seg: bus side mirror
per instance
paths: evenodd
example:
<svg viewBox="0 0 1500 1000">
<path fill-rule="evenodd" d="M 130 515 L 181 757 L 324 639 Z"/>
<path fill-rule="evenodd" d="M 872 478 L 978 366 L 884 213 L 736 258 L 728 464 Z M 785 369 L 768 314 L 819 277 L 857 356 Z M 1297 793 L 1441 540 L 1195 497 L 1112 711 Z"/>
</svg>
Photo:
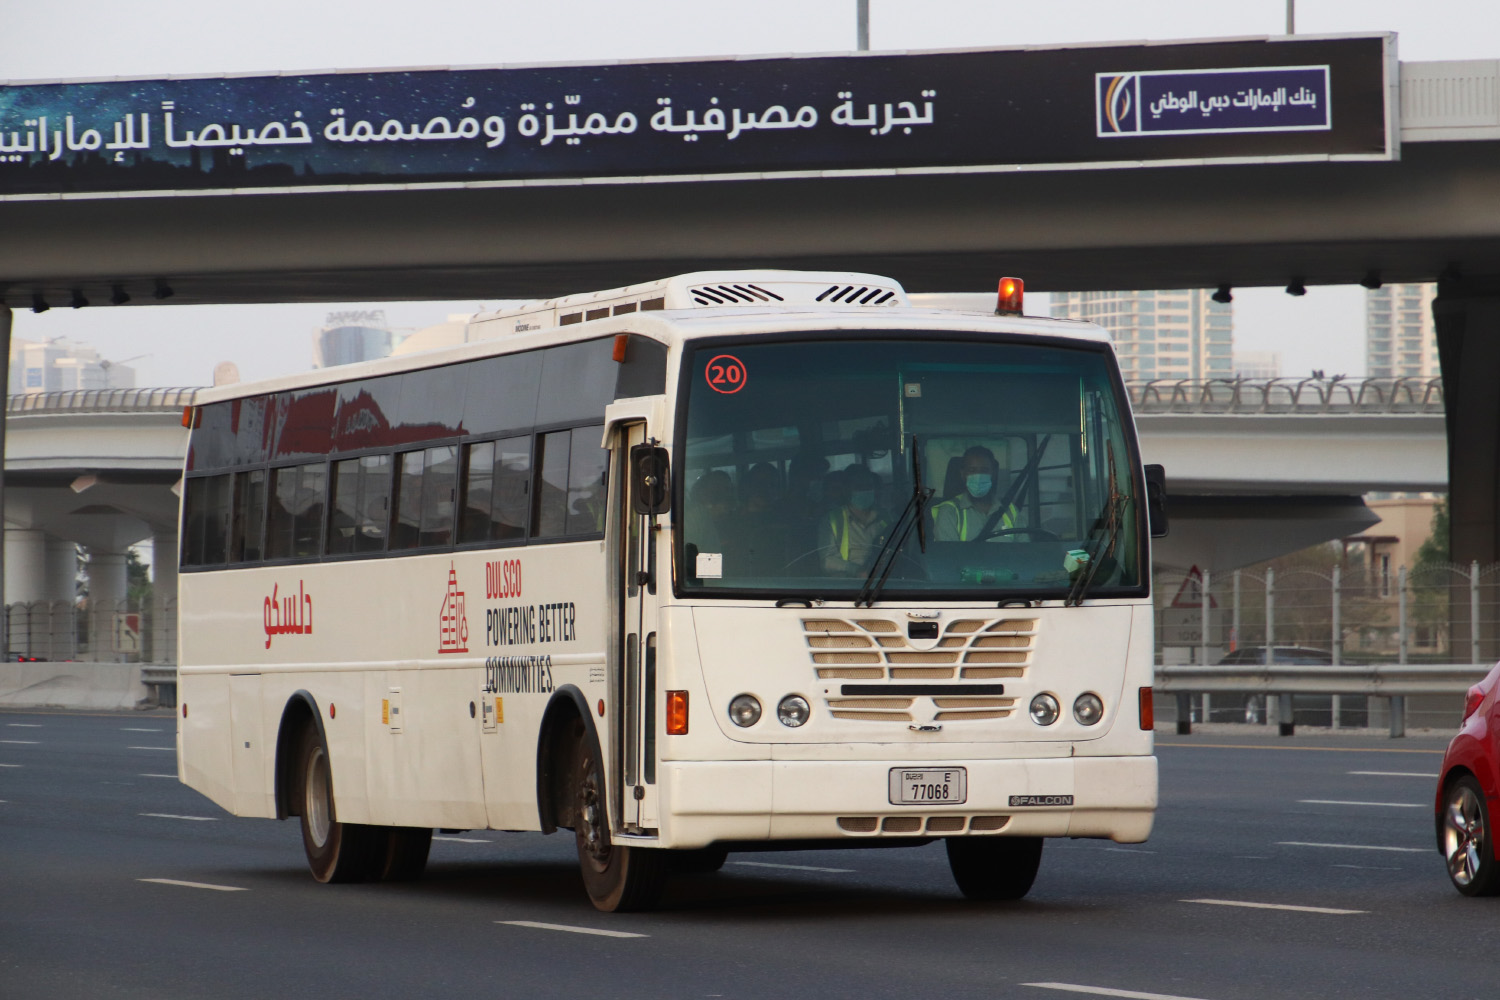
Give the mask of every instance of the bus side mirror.
<svg viewBox="0 0 1500 1000">
<path fill-rule="evenodd" d="M 1144 466 L 1147 496 L 1147 510 L 1151 538 L 1163 537 L 1168 534 L 1169 528 L 1166 506 L 1166 479 L 1164 467 L 1158 463 Z"/>
<path fill-rule="evenodd" d="M 635 513 L 645 515 L 657 515 L 669 512 L 671 487 L 669 454 L 666 449 L 644 444 L 631 447 L 631 485 L 632 505 Z"/>
</svg>

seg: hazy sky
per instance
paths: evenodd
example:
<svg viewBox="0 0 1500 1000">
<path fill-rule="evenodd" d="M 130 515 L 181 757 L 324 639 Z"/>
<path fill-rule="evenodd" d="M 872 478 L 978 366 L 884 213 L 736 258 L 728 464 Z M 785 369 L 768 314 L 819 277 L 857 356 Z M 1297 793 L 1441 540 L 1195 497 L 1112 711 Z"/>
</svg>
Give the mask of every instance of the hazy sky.
<svg viewBox="0 0 1500 1000">
<path fill-rule="evenodd" d="M 372 0 L 353 6 L 310 0 L 267 0 L 238 4 L 180 0 L 14 0 L 5 5 L 0 44 L 0 79 L 23 80 L 419 66 L 446 66 L 845 50 L 853 47 L 855 0 L 766 0 L 734 4 L 701 0 L 552 0 L 522 4 L 504 0 L 424 0 L 423 4 Z M 997 0 L 871 0 L 871 48 L 891 50 L 1277 34 L 1285 28 L 1286 0 L 1054 0 L 1044 3 Z M 64 336 L 85 341 L 116 361 L 132 357 L 142 385 L 194 385 L 209 382 L 215 362 L 234 359 L 247 379 L 306 369 L 312 360 L 310 334 L 328 312 L 352 305 L 97 308 L 16 314 L 15 335 L 33 339 Z M 1297 33 L 1397 31 L 1399 55 L 1406 60 L 1500 59 L 1500 0 L 1298 0 Z M 1282 351 L 1286 373 L 1363 371 L 1363 291 L 1342 287 L 1312 289 L 1298 300 L 1273 289 L 1236 290 L 1236 347 Z M 380 303 L 395 326 L 424 326 L 482 305 L 470 302 Z"/>
</svg>

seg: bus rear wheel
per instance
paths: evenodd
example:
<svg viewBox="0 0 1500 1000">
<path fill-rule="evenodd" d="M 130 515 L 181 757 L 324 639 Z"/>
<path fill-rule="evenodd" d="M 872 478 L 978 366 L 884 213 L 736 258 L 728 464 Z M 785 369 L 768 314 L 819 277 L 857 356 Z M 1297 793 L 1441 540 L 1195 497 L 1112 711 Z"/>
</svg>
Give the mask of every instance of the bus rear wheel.
<svg viewBox="0 0 1500 1000">
<path fill-rule="evenodd" d="M 610 834 L 603 772 L 598 744 L 592 734 L 584 733 L 575 758 L 574 829 L 581 872 L 586 891 L 596 908 L 607 913 L 650 909 L 659 901 L 669 868 L 667 853 L 660 850 L 627 846 L 614 842 Z"/>
<path fill-rule="evenodd" d="M 341 823 L 337 820 L 329 755 L 322 736 L 310 726 L 303 736 L 298 761 L 301 829 L 304 847 L 313 876 L 321 883 L 363 881 L 370 875 L 375 859 L 376 840 L 370 828 L 361 825 Z"/>
<path fill-rule="evenodd" d="M 1039 837 L 964 837 L 946 839 L 946 846 L 951 872 L 964 897 L 975 900 L 1015 900 L 1023 898 L 1031 889 L 1039 868 L 1044 841 Z"/>
<path fill-rule="evenodd" d="M 415 828 L 399 827 L 381 828 L 371 828 L 376 841 L 372 864 L 371 877 L 381 881 L 407 881 L 419 878 L 424 872 L 429 856 L 433 833 L 432 828 Z"/>
</svg>

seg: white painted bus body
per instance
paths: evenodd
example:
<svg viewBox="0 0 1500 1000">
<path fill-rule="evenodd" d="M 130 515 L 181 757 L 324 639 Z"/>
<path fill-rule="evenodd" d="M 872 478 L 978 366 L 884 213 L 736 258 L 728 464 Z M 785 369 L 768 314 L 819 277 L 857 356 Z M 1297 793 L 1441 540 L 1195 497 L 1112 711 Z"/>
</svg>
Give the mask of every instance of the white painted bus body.
<svg viewBox="0 0 1500 1000">
<path fill-rule="evenodd" d="M 779 840 L 849 841 L 887 837 L 990 835 L 1097 837 L 1136 843 L 1149 836 L 1158 797 L 1152 733 L 1139 725 L 1139 691 L 1152 685 L 1153 625 L 1150 597 L 998 608 L 993 600 L 920 603 L 829 601 L 814 607 L 775 607 L 773 601 L 678 597 L 669 583 L 672 521 L 663 517 L 660 550 L 661 583 L 652 609 L 657 637 L 656 780 L 623 797 L 630 815 L 611 814 L 618 839 L 668 848 Z M 183 781 L 236 815 L 276 817 L 276 747 L 283 710 L 299 691 L 311 697 L 327 740 L 339 822 L 455 829 L 539 830 L 545 825 L 538 808 L 537 728 L 554 692 L 571 685 L 590 708 L 607 759 L 619 717 L 613 576 L 622 570 L 606 540 L 530 544 L 350 561 L 320 561 L 180 575 L 178 767 Z M 989 331 L 1106 341 L 1097 327 L 1044 320 L 969 316 L 895 306 L 881 309 L 701 308 L 644 312 L 479 341 L 452 349 L 204 392 L 199 403 L 364 377 L 621 333 L 658 340 L 669 348 L 665 394 L 628 402 L 650 418 L 649 434 L 672 447 L 681 352 L 697 338 L 807 331 Z M 914 698 L 913 722 L 833 716 L 834 686 L 818 677 L 810 638 L 847 634 L 907 642 L 880 646 L 880 656 L 922 651 L 925 642 L 904 639 L 906 622 L 937 620 L 943 640 L 1002 634 L 1027 654 L 1023 671 L 1005 682 L 1015 708 L 1003 717 L 959 719 L 922 732 L 941 705 Z M 888 775 L 899 768 L 966 768 L 968 793 L 962 805 L 892 805 Z M 773 706 L 785 694 L 800 693 L 814 706 L 808 724 L 794 731 L 776 723 Z M 725 706 L 741 692 L 757 695 L 768 717 L 747 730 L 731 724 Z M 662 732 L 668 690 L 687 691 L 690 724 L 684 736 Z M 1063 706 L 1062 719 L 1044 729 L 1024 708 L 1039 691 L 1054 692 Z M 1106 716 L 1092 727 L 1076 723 L 1067 707 L 1086 690 L 1102 697 Z M 517 630 L 515 608 L 530 608 L 531 630 Z M 619 767 L 610 761 L 609 782 L 620 783 Z M 459 619 L 467 632 L 452 642 Z"/>
</svg>

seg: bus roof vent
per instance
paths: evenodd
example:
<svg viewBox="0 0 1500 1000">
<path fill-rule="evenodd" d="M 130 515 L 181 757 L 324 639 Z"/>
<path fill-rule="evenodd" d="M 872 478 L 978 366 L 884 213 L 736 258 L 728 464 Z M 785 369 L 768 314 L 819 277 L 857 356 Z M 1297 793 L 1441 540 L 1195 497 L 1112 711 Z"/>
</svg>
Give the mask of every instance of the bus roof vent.
<svg viewBox="0 0 1500 1000">
<path fill-rule="evenodd" d="M 707 284 L 692 287 L 688 290 L 695 304 L 706 306 L 716 305 L 753 304 L 786 301 L 782 295 L 756 284 L 746 283 L 744 284 Z"/>
<path fill-rule="evenodd" d="M 896 297 L 896 292 L 887 287 L 853 284 L 833 284 L 815 298 L 818 303 L 867 306 L 884 306 Z"/>
</svg>

